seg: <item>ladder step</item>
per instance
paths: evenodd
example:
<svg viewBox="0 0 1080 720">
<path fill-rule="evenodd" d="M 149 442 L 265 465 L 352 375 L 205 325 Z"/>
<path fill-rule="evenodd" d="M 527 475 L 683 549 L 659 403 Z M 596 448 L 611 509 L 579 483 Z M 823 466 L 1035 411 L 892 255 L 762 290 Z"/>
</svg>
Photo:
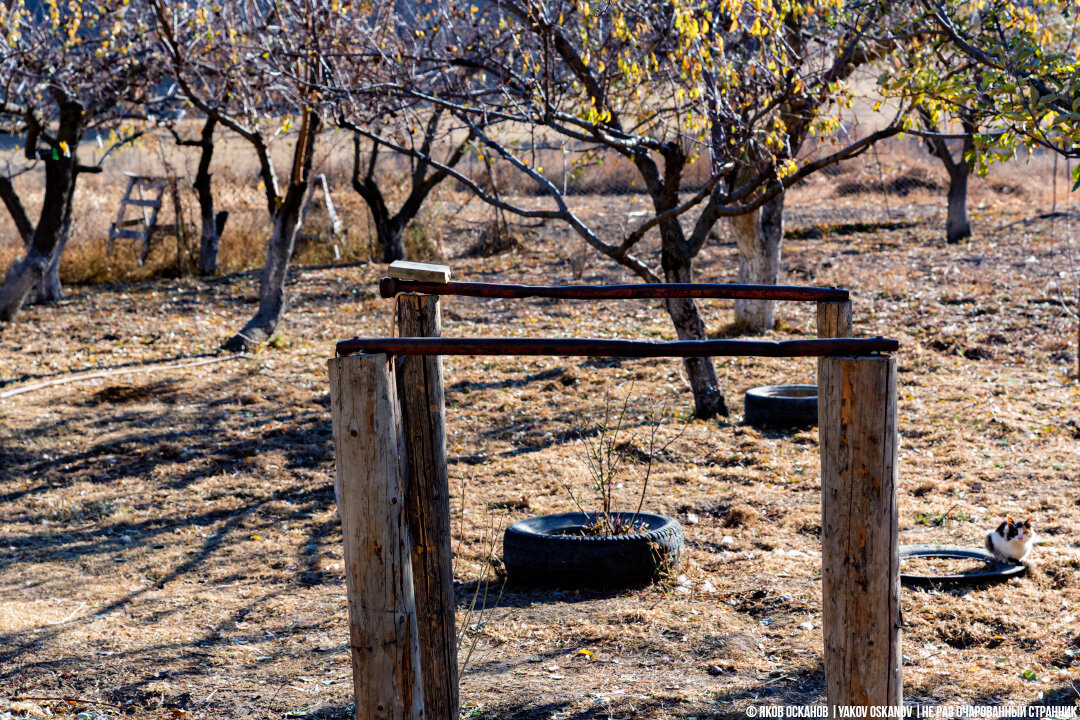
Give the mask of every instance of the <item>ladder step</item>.
<svg viewBox="0 0 1080 720">
<path fill-rule="evenodd" d="M 129 198 L 123 200 L 121 204 L 143 207 L 150 207 L 156 209 L 160 209 L 160 200 L 133 199 Z"/>
<path fill-rule="evenodd" d="M 114 223 L 114 227 L 119 228 L 137 226 L 145 224 L 145 220 L 141 218 L 137 218 Z"/>
<path fill-rule="evenodd" d="M 144 236 L 144 231 L 139 231 L 122 229 L 118 229 L 113 233 L 114 237 L 129 239 L 142 240 Z"/>
</svg>

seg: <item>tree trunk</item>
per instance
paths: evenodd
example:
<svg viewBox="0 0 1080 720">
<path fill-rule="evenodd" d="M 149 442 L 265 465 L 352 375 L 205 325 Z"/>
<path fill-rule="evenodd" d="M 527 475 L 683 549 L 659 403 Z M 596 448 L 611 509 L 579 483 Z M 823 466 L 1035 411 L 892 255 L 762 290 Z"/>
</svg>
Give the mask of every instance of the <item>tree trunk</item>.
<svg viewBox="0 0 1080 720">
<path fill-rule="evenodd" d="M 375 218 L 376 237 L 381 251 L 382 262 L 387 263 L 405 259 L 405 253 L 402 235 L 402 228 L 399 224 L 386 219 L 382 221 L 372 212 L 373 218 Z"/>
<path fill-rule="evenodd" d="M 288 188 L 273 218 L 273 228 L 268 242 L 266 262 L 260 280 L 259 309 L 243 329 L 224 344 L 224 349 L 232 352 L 251 351 L 270 339 L 287 307 L 285 288 L 289 264 L 301 226 L 300 217 L 310 181 L 313 149 L 319 123 L 316 115 L 309 113 L 299 135 L 293 161 L 293 170 Z"/>
<path fill-rule="evenodd" d="M 197 172 L 193 186 L 197 194 L 200 210 L 201 233 L 198 271 L 200 275 L 211 276 L 217 272 L 221 232 L 228 217 L 227 213 L 215 213 L 210 166 L 214 150 L 213 137 L 217 119 L 208 117 L 201 132 L 201 137 L 199 142 L 200 156 Z"/>
<path fill-rule="evenodd" d="M 732 218 L 732 225 L 738 250 L 738 283 L 775 285 L 778 281 L 783 233 L 783 216 L 784 194 L 780 193 L 754 212 Z M 763 333 L 775 327 L 775 301 L 755 300 L 735 300 L 735 325 L 740 331 L 750 333 Z"/>
<path fill-rule="evenodd" d="M 974 134 L 977 128 L 975 120 L 967 113 L 961 112 L 959 118 L 964 134 L 959 159 L 955 160 L 947 142 L 943 137 L 928 136 L 924 139 L 928 152 L 942 162 L 950 178 L 947 200 L 946 240 L 950 244 L 956 243 L 972 235 L 967 212 L 967 194 L 969 171 L 968 159 L 974 150 Z M 938 132 L 938 128 L 932 120 L 929 112 L 923 108 L 918 109 L 924 127 L 931 132 Z"/>
<path fill-rule="evenodd" d="M 53 261 L 58 264 L 60 256 L 69 234 L 72 214 L 72 204 L 77 176 L 77 161 L 75 152 L 83 132 L 83 106 L 73 100 L 61 103 L 58 141 L 63 141 L 71 151 L 69 156 L 49 157 L 45 159 L 45 192 L 40 216 L 23 260 L 16 264 L 0 291 L 0 321 L 14 321 L 35 286 L 42 284 Z M 57 276 L 55 290 L 59 292 L 59 281 Z"/>
<path fill-rule="evenodd" d="M 955 163 L 949 168 L 950 182 L 947 198 L 948 204 L 946 233 L 948 244 L 956 243 L 972 235 L 967 209 L 967 196 L 969 169 L 967 162 L 962 160 Z"/>
<path fill-rule="evenodd" d="M 402 221 L 400 215 L 392 217 L 384 197 L 374 176 L 379 150 L 379 144 L 373 144 L 366 173 L 361 177 L 361 137 L 354 133 L 354 162 L 351 183 L 353 188 L 367 204 L 375 229 L 382 263 L 387 263 L 406 259 L 402 236 L 403 227 L 419 208 L 419 205 L 410 216 Z M 412 196 L 417 193 L 416 180 L 414 176 Z"/>
<path fill-rule="evenodd" d="M 695 416 L 704 419 L 728 415 L 728 409 L 719 385 L 714 363 L 710 357 L 697 358 L 684 358 L 684 365 L 695 401 Z M 662 247 L 662 262 L 665 283 L 693 283 L 692 260 L 683 249 L 685 243 L 677 226 L 671 227 L 672 223 L 661 223 Z M 674 298 L 665 300 L 665 305 L 680 340 L 708 340 L 706 329 L 695 301 L 691 298 Z"/>
<path fill-rule="evenodd" d="M 54 251 L 50 262 L 37 286 L 36 303 L 47 303 L 59 301 L 63 296 L 63 290 L 59 274 L 60 259 L 68 239 L 70 226 L 70 219 L 67 224 L 68 229 L 60 239 Z"/>
</svg>

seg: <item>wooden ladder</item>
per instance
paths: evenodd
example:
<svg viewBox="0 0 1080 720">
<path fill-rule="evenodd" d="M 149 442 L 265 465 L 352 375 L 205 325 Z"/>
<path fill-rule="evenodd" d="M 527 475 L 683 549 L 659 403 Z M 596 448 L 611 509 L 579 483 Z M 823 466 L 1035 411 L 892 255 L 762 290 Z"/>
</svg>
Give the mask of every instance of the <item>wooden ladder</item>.
<svg viewBox="0 0 1080 720">
<path fill-rule="evenodd" d="M 315 199 L 316 192 L 321 189 L 323 197 L 323 203 L 330 222 L 331 234 L 335 241 L 332 245 L 335 260 L 341 260 L 340 247 L 336 241 L 341 235 L 343 231 L 342 223 L 336 211 L 330 192 L 325 174 L 316 175 L 310 184 L 306 200 L 302 208 L 300 219 L 300 226 L 302 231 Z M 297 239 L 307 241 L 313 241 L 318 239 L 319 235 L 301 232 Z"/>
<path fill-rule="evenodd" d="M 117 238 L 137 240 L 141 242 L 139 261 L 140 266 L 144 264 L 149 252 L 151 238 L 156 229 L 167 230 L 167 228 L 157 228 L 157 217 L 161 208 L 166 179 L 161 177 L 147 176 L 124 172 L 129 179 L 126 191 L 121 202 L 117 218 L 110 228 L 108 235 L 107 256 L 112 256 L 114 242 Z M 136 216 L 130 219 L 126 217 L 129 206 L 136 208 Z M 133 192 L 137 193 L 137 197 L 133 197 Z"/>
</svg>

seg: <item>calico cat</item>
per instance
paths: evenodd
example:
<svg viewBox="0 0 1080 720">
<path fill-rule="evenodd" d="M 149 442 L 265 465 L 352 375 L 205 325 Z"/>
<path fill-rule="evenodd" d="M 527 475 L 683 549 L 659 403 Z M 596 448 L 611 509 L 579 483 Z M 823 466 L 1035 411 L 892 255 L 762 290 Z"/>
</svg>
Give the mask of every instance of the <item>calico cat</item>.
<svg viewBox="0 0 1080 720">
<path fill-rule="evenodd" d="M 985 545 L 986 549 L 1002 560 L 1007 562 L 1018 563 L 1023 562 L 1030 552 L 1036 537 L 1032 527 L 1032 522 L 1030 517 L 1023 522 L 1014 522 L 1010 515 L 995 530 L 986 534 L 985 539 Z"/>
</svg>

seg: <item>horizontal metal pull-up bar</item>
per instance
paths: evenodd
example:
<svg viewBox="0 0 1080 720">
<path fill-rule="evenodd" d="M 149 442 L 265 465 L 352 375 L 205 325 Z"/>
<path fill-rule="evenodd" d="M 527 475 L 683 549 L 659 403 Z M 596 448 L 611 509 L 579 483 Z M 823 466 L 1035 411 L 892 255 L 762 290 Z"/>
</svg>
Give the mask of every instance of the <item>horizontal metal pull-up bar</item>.
<svg viewBox="0 0 1080 720">
<path fill-rule="evenodd" d="M 384 353 L 390 355 L 529 355 L 619 357 L 633 358 L 660 357 L 758 356 L 763 357 L 818 357 L 867 354 L 897 351 L 899 340 L 884 338 L 838 338 L 777 341 L 737 340 L 646 341 L 612 339 L 568 338 L 559 339 L 490 337 L 472 338 L 412 337 L 356 338 L 338 342 L 336 348 L 338 357 L 360 353 Z"/>
<path fill-rule="evenodd" d="M 735 299 L 825 302 L 840 302 L 849 300 L 849 290 L 836 288 L 708 283 L 639 283 L 595 286 L 583 285 L 543 286 L 464 282 L 449 282 L 443 283 L 405 280 L 387 277 L 379 281 L 380 294 L 384 298 L 391 298 L 400 293 L 408 292 L 488 298 L 527 298 L 534 297 L 589 300 L 614 299 L 650 299 L 683 298 Z"/>
</svg>

